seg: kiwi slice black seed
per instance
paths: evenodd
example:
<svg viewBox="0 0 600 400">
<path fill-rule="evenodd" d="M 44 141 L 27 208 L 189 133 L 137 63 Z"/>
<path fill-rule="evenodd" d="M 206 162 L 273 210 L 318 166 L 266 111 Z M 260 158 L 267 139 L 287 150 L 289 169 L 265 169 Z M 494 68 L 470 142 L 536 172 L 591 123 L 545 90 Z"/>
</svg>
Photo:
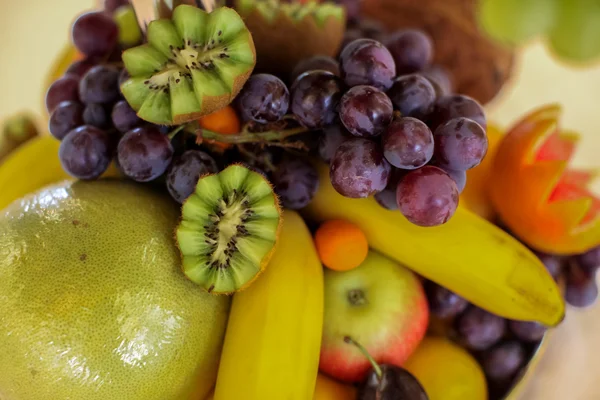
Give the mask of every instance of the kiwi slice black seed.
<svg viewBox="0 0 600 400">
<path fill-rule="evenodd" d="M 161 19 L 150 22 L 147 31 L 148 43 L 128 50 L 123 53 L 123 61 L 127 70 L 132 77 L 121 86 L 123 95 L 141 119 L 160 125 L 176 125 L 191 121 L 220 109 L 231 103 L 251 74 L 256 62 L 256 53 L 252 37 L 240 16 L 231 8 L 219 8 L 209 14 L 196 7 L 181 4 L 173 12 L 172 19 Z"/>
<path fill-rule="evenodd" d="M 189 279 L 214 294 L 228 294 L 244 289 L 252 283 L 265 268 L 273 253 L 281 225 L 281 211 L 278 200 L 269 182 L 260 174 L 240 165 L 231 165 L 218 174 L 204 176 L 198 182 L 195 193 L 188 198 L 182 207 L 182 220 L 176 232 L 177 243 L 181 252 L 184 272 Z"/>
</svg>

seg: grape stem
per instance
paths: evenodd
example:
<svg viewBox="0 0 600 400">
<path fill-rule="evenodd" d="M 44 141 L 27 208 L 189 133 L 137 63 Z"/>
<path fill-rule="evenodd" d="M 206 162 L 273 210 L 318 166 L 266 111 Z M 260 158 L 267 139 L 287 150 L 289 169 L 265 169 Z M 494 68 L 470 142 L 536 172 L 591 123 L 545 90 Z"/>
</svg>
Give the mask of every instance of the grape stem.
<svg viewBox="0 0 600 400">
<path fill-rule="evenodd" d="M 383 377 L 383 373 L 381 368 L 379 365 L 369 353 L 364 346 L 359 343 L 355 341 L 349 336 L 344 336 L 344 342 L 350 344 L 354 345 L 367 359 L 371 364 L 380 382 Z"/>
<path fill-rule="evenodd" d="M 204 142 L 211 144 L 218 143 L 235 144 L 258 143 L 263 143 L 269 145 L 279 145 L 286 139 L 292 136 L 307 132 L 308 131 L 305 127 L 300 127 L 283 130 L 273 130 L 262 132 L 253 132 L 243 131 L 237 134 L 223 134 L 202 128 L 192 127 L 191 132 L 197 136 L 197 143 L 200 144 Z M 190 127 L 185 130 L 190 131 Z"/>
</svg>

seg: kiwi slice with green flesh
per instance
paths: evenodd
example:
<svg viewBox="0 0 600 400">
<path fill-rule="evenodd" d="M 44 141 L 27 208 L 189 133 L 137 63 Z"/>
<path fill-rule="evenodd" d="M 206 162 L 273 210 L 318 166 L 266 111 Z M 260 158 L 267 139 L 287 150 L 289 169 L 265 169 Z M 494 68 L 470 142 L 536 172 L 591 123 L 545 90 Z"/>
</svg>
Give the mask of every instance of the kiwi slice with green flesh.
<svg viewBox="0 0 600 400">
<path fill-rule="evenodd" d="M 119 28 L 119 42 L 122 48 L 125 49 L 135 46 L 141 43 L 143 39 L 143 35 L 138 22 L 137 16 L 134 9 L 130 4 L 119 8 L 114 12 L 113 17 Z"/>
<path fill-rule="evenodd" d="M 231 8 L 219 8 L 209 14 L 198 8 L 187 5 L 179 5 L 173 12 L 172 19 L 161 19 L 150 22 L 147 31 L 148 43 L 125 51 L 123 55 L 123 62 L 131 77 L 121 87 L 122 94 L 141 119 L 160 125 L 176 125 L 191 121 L 220 109 L 231 103 L 251 74 L 256 63 L 256 53 L 252 37 L 240 16 Z"/>
<path fill-rule="evenodd" d="M 332 3 L 320 3 L 313 1 L 302 3 L 298 2 L 284 3 L 277 0 L 238 0 L 237 7 L 243 15 L 250 14 L 254 9 L 258 10 L 267 21 L 272 22 L 277 18 L 280 13 L 287 15 L 292 21 L 297 22 L 301 21 L 308 17 L 314 19 L 318 26 L 323 26 L 328 18 L 332 17 L 340 20 L 345 18 L 345 12 L 343 7 Z"/>
<path fill-rule="evenodd" d="M 273 253 L 281 225 L 281 211 L 278 200 L 269 182 L 260 174 L 240 165 L 231 165 L 218 174 L 201 177 L 194 192 L 184 204 L 182 210 L 182 220 L 176 231 L 177 242 L 181 252 L 184 273 L 192 281 L 214 294 L 229 294 L 246 288 L 256 279 L 265 268 Z"/>
</svg>

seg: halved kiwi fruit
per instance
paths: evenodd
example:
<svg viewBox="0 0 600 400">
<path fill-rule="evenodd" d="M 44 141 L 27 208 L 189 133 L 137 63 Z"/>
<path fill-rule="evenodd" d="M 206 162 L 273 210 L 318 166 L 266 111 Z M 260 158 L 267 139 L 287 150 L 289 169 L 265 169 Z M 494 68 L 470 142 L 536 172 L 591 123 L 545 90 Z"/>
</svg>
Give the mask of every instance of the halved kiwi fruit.
<svg viewBox="0 0 600 400">
<path fill-rule="evenodd" d="M 258 70 L 288 76 L 299 61 L 318 55 L 324 55 L 335 57 L 339 50 L 344 36 L 346 21 L 345 8 L 330 2 L 318 2 L 314 1 L 304 2 L 295 1 L 287 2 L 276 0 L 235 0 L 235 7 L 243 17 L 256 42 L 258 57 Z"/>
<path fill-rule="evenodd" d="M 148 43 L 128 50 L 123 53 L 123 62 L 131 77 L 121 87 L 122 92 L 128 102 L 137 112 L 140 118 L 155 124 L 164 125 L 176 125 L 191 121 L 220 109 L 231 103 L 251 74 L 256 62 L 256 53 L 252 37 L 243 21 L 236 11 L 230 8 L 218 8 L 210 14 L 190 5 L 179 5 L 173 12 L 172 19 L 161 19 L 150 22 L 147 31 Z"/>
<path fill-rule="evenodd" d="M 181 252 L 184 272 L 189 279 L 214 294 L 229 294 L 246 288 L 256 279 L 265 268 L 273 253 L 281 225 L 281 211 L 278 200 L 269 182 L 260 174 L 240 165 L 231 165 L 218 174 L 203 176 L 198 182 L 195 193 L 187 199 L 182 208 L 182 220 L 176 232 L 177 243 Z"/>
</svg>

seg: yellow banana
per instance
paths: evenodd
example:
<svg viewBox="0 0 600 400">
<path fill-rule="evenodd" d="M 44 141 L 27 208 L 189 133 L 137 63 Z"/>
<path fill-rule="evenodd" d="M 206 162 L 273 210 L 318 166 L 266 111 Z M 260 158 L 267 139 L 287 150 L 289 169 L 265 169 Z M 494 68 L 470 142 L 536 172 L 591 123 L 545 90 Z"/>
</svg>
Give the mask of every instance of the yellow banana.
<svg viewBox="0 0 600 400">
<path fill-rule="evenodd" d="M 275 253 L 265 272 L 251 287 L 234 295 L 215 390 L 214 400 L 312 400 L 317 379 L 323 320 L 323 271 L 310 234 L 301 217 L 296 212 L 284 211 L 282 230 Z"/>
<path fill-rule="evenodd" d="M 561 322 L 565 312 L 565 305 L 558 287 L 539 259 L 522 244 L 499 228 L 461 207 L 449 222 L 439 227 L 425 228 L 411 224 L 397 211 L 390 211 L 383 208 L 373 199 L 349 199 L 338 194 L 330 184 L 328 168 L 323 165 L 320 169 L 320 188 L 314 199 L 305 211 L 305 215 L 313 220 L 344 219 L 352 222 L 363 228 L 371 247 L 392 258 L 425 277 L 457 293 L 476 305 L 503 317 L 518 320 L 538 321 L 543 324 L 553 326 Z"/>
</svg>

